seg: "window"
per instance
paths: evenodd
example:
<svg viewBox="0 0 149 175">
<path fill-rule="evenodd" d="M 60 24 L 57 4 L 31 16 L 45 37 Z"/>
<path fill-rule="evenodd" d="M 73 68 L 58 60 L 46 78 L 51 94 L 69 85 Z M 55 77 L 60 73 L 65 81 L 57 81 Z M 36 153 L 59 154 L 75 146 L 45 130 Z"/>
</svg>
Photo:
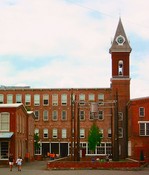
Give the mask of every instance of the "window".
<svg viewBox="0 0 149 175">
<path fill-rule="evenodd" d="M 80 120 L 85 120 L 85 111 L 83 110 L 81 110 L 79 111 L 80 115 Z"/>
<path fill-rule="evenodd" d="M 38 110 L 35 110 L 34 115 L 35 113 L 35 120 L 39 120 L 40 114 Z"/>
<path fill-rule="evenodd" d="M 48 112 L 49 111 L 45 110 L 43 112 L 43 119 L 44 121 L 48 121 Z"/>
<path fill-rule="evenodd" d="M 67 94 L 62 94 L 61 97 L 61 105 L 67 105 Z"/>
<path fill-rule="evenodd" d="M 145 111 L 144 107 L 140 107 L 139 110 L 139 115 L 140 117 L 144 117 L 145 115 Z"/>
<path fill-rule="evenodd" d="M 64 109 L 61 113 L 61 118 L 62 120 L 66 120 L 67 118 L 67 113 Z"/>
<path fill-rule="evenodd" d="M 110 143 L 106 143 L 106 153 L 107 155 L 111 155 L 112 153 L 112 144 Z"/>
<path fill-rule="evenodd" d="M 100 145 L 97 145 L 97 154 L 105 154 L 105 143 L 101 143 Z"/>
<path fill-rule="evenodd" d="M 79 97 L 80 105 L 84 105 L 85 103 L 85 94 L 80 94 Z"/>
<path fill-rule="evenodd" d="M 20 94 L 16 94 L 16 103 L 22 103 L 22 95 Z"/>
<path fill-rule="evenodd" d="M 52 131 L 52 136 L 53 138 L 57 138 L 58 132 L 56 128 L 55 127 Z"/>
<path fill-rule="evenodd" d="M 25 97 L 25 104 L 26 106 L 30 106 L 31 104 L 31 95 L 30 94 L 26 94 Z"/>
<path fill-rule="evenodd" d="M 104 130 L 102 129 L 100 129 L 101 138 L 105 137 L 104 136 Z"/>
<path fill-rule="evenodd" d="M 144 122 L 140 122 L 139 125 L 139 132 L 140 136 L 149 136 L 149 121 L 148 123 Z"/>
<path fill-rule="evenodd" d="M 66 129 L 62 129 L 62 138 L 67 138 L 67 130 Z"/>
<path fill-rule="evenodd" d="M 99 111 L 98 114 L 98 118 L 99 120 L 103 120 L 104 118 L 103 111 Z"/>
<path fill-rule="evenodd" d="M 10 127 L 10 114 L 6 112 L 2 112 L 4 113 L 0 113 L 0 131 L 9 131 Z"/>
<path fill-rule="evenodd" d="M 94 120 L 94 113 L 93 113 L 90 111 L 89 117 L 90 115 L 90 120 Z"/>
<path fill-rule="evenodd" d="M 118 112 L 118 119 L 119 121 L 123 121 L 123 113 L 122 112 Z"/>
<path fill-rule="evenodd" d="M 7 104 L 12 104 L 13 102 L 13 95 L 12 94 L 8 94 L 7 97 Z"/>
<path fill-rule="evenodd" d="M 0 104 L 3 104 L 4 102 L 4 95 L 2 94 L 0 94 Z"/>
<path fill-rule="evenodd" d="M 49 95 L 48 94 L 44 94 L 43 97 L 43 104 L 44 106 L 48 106 L 49 104 Z"/>
<path fill-rule="evenodd" d="M 39 106 L 40 104 L 40 95 L 39 94 L 35 94 L 34 97 L 34 106 Z"/>
<path fill-rule="evenodd" d="M 80 138 L 85 138 L 85 129 L 80 129 Z"/>
<path fill-rule="evenodd" d="M 4 141 L 6 142 L 1 141 L 3 142 L 0 142 L 0 159 L 4 159 L 2 160 L 7 159 L 8 159 L 8 153 L 9 151 L 8 142 Z"/>
<path fill-rule="evenodd" d="M 89 101 L 95 101 L 95 95 L 93 94 L 89 94 Z"/>
<path fill-rule="evenodd" d="M 111 128 L 109 128 L 108 131 L 108 138 L 111 138 L 112 136 Z"/>
<path fill-rule="evenodd" d="M 37 134 L 39 137 L 39 129 L 37 127 L 34 131 L 34 134 Z"/>
<path fill-rule="evenodd" d="M 123 61 L 121 60 L 119 60 L 118 67 L 118 75 L 121 75 L 122 77 L 123 73 Z"/>
<path fill-rule="evenodd" d="M 55 111 L 52 111 L 52 120 L 54 120 L 54 121 L 58 120 L 58 114 L 57 110 L 53 110 Z"/>
<path fill-rule="evenodd" d="M 118 128 L 119 138 L 123 138 L 123 128 L 121 127 Z"/>
<path fill-rule="evenodd" d="M 103 104 L 104 100 L 104 94 L 98 94 L 98 101 L 99 105 L 103 105 L 104 103 Z"/>
<path fill-rule="evenodd" d="M 44 129 L 43 132 L 43 136 L 44 138 L 48 138 L 48 129 Z"/>
<path fill-rule="evenodd" d="M 53 94 L 52 97 L 52 104 L 53 106 L 57 106 L 58 104 L 58 95 L 57 94 Z"/>
</svg>

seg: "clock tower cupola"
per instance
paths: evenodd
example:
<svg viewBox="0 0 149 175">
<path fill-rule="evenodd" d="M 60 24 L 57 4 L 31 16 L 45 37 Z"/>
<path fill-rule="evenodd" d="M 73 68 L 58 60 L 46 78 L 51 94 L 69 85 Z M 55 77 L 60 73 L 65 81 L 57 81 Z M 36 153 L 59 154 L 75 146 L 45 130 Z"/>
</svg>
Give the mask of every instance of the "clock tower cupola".
<svg viewBox="0 0 149 175">
<path fill-rule="evenodd" d="M 130 68 L 129 57 L 132 49 L 131 48 L 124 30 L 121 19 L 119 19 L 119 20 L 114 39 L 110 48 L 109 51 L 111 55 L 112 63 L 112 72 L 111 83 L 112 97 L 116 102 L 116 112 L 113 119 L 113 123 L 112 134 L 113 132 L 112 144 L 114 149 L 113 152 L 113 156 L 116 157 L 117 161 L 120 155 L 121 158 L 126 158 L 127 156 L 128 135 L 127 130 L 127 120 L 128 122 L 127 115 L 127 105 L 130 99 Z"/>
</svg>

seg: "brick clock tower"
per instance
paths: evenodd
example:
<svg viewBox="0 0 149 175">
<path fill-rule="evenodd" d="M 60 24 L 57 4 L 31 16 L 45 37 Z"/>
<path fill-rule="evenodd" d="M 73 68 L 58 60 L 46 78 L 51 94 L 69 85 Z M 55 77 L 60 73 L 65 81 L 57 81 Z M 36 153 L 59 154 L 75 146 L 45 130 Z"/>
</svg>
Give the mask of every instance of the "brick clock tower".
<svg viewBox="0 0 149 175">
<path fill-rule="evenodd" d="M 111 83 L 112 93 L 112 97 L 115 101 L 115 108 L 113 116 L 113 119 L 112 124 L 113 122 L 112 135 L 113 155 L 113 159 L 118 160 L 120 159 L 118 158 L 126 158 L 127 156 L 128 141 L 127 140 L 127 129 L 128 131 L 127 124 L 127 110 L 126 106 L 130 99 L 130 75 L 129 66 L 130 68 L 129 58 L 131 51 L 131 49 L 122 24 L 121 19 L 119 19 L 119 21 L 113 41 L 111 47 L 109 51 L 111 55 L 112 63 L 112 74 Z"/>
</svg>

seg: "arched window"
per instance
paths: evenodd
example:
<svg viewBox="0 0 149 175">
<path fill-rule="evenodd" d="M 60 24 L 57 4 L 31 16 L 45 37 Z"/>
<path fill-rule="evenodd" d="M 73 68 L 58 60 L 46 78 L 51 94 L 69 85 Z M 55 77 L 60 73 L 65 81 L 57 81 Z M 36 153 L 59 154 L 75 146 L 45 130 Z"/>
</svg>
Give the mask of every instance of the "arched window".
<svg viewBox="0 0 149 175">
<path fill-rule="evenodd" d="M 122 77 L 123 73 L 123 61 L 121 59 L 118 64 L 118 75 L 121 75 Z"/>
</svg>

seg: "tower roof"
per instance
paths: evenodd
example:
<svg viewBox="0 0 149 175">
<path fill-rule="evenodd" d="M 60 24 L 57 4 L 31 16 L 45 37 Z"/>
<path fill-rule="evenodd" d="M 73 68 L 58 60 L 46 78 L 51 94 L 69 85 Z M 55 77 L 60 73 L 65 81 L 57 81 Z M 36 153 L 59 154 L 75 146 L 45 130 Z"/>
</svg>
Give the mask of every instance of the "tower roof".
<svg viewBox="0 0 149 175">
<path fill-rule="evenodd" d="M 111 48 L 109 50 L 110 53 L 115 52 L 131 52 L 131 50 L 132 50 L 130 46 L 126 35 L 121 21 L 121 19 L 120 17 L 116 32 L 114 38 L 113 42 L 112 43 Z M 119 36 L 120 37 L 124 39 L 123 43 L 119 43 L 118 40 Z"/>
</svg>

